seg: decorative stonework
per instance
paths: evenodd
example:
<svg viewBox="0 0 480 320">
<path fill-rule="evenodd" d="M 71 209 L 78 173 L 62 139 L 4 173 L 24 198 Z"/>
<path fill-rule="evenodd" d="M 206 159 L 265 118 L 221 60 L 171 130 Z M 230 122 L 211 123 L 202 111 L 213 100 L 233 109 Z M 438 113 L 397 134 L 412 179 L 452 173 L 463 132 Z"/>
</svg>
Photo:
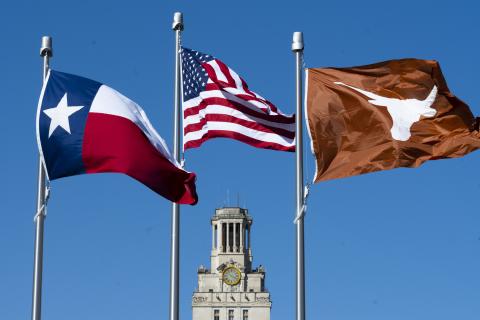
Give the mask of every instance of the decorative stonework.
<svg viewBox="0 0 480 320">
<path fill-rule="evenodd" d="M 270 299 L 267 297 L 257 297 L 256 300 L 257 302 L 266 303 L 266 302 L 270 302 Z"/>
<path fill-rule="evenodd" d="M 208 299 L 207 297 L 199 296 L 194 296 L 192 300 L 192 301 L 194 304 L 206 302 Z"/>
</svg>

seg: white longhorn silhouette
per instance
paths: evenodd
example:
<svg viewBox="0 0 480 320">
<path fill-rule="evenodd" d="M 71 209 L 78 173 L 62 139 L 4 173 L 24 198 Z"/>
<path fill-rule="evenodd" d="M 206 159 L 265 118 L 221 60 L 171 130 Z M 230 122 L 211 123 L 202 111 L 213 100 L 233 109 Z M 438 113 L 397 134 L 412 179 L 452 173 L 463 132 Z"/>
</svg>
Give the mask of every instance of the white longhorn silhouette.
<svg viewBox="0 0 480 320">
<path fill-rule="evenodd" d="M 411 137 L 410 128 L 415 122 L 419 121 L 421 116 L 427 117 L 429 118 L 435 116 L 436 110 L 431 107 L 437 96 L 437 88 L 434 84 L 434 86 L 429 94 L 424 100 L 412 99 L 406 99 L 388 98 L 348 85 L 342 82 L 335 82 L 333 83 L 347 87 L 359 92 L 372 100 L 368 100 L 368 102 L 376 106 L 385 106 L 391 116 L 393 121 L 393 125 L 390 131 L 394 140 L 406 141 Z"/>
</svg>

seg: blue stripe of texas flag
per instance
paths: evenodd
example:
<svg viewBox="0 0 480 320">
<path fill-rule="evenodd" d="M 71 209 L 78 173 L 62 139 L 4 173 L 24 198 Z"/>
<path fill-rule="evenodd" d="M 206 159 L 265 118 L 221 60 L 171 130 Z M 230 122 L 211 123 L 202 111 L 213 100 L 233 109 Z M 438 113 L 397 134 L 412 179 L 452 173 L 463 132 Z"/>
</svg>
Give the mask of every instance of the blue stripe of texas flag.
<svg viewBox="0 0 480 320">
<path fill-rule="evenodd" d="M 84 173 L 85 169 L 82 159 L 82 147 L 85 127 L 88 114 L 93 100 L 99 89 L 102 84 L 98 82 L 85 78 L 52 70 L 50 70 L 48 81 L 43 94 L 40 111 L 38 115 L 39 127 L 39 137 L 45 162 L 50 180 L 73 175 Z M 48 137 L 51 120 L 43 111 L 46 109 L 55 108 L 66 93 L 67 95 L 67 101 L 69 106 L 83 106 L 83 108 L 73 114 L 69 117 L 70 133 L 59 126 L 56 128 L 50 137 Z"/>
</svg>

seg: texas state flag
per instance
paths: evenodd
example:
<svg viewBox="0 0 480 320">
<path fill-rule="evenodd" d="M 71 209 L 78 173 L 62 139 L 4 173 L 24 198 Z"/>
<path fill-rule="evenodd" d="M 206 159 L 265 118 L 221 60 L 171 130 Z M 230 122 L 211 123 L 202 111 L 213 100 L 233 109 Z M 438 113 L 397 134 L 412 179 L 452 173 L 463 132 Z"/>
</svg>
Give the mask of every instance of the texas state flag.
<svg viewBox="0 0 480 320">
<path fill-rule="evenodd" d="M 171 201 L 183 204 L 194 204 L 198 201 L 195 185 L 195 174 L 185 171 L 171 155 L 164 141 L 151 124 L 142 108 L 134 102 L 113 89 L 98 82 L 71 74 L 50 70 L 41 92 L 37 112 L 37 142 L 50 180 L 86 173 L 115 172 L 126 174 L 142 183 L 157 193 Z"/>
</svg>

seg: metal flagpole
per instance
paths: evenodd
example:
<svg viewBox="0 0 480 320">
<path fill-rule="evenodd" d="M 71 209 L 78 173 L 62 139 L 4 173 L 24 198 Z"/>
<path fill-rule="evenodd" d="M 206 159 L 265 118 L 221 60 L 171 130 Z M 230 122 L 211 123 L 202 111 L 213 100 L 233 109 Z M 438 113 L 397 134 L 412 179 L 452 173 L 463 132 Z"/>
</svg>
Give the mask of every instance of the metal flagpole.
<svg viewBox="0 0 480 320">
<path fill-rule="evenodd" d="M 296 248 L 296 320 L 305 320 L 305 277 L 304 273 L 305 269 L 304 264 L 304 203 L 303 166 L 303 148 L 302 107 L 302 60 L 304 45 L 302 32 L 294 32 L 293 36 L 292 49 L 296 57 L 296 209 L 297 213 L 296 224 L 297 229 Z"/>
<path fill-rule="evenodd" d="M 32 320 L 41 320 L 41 315 L 42 282 L 43 262 L 43 248 L 44 228 L 44 224 L 46 209 L 46 201 L 48 196 L 48 192 L 46 182 L 46 175 L 41 156 L 39 158 L 38 181 L 37 204 L 37 212 L 35 216 L 36 229 L 34 255 L 34 266 L 32 298 Z M 42 39 L 42 44 L 39 55 L 43 57 L 44 64 L 43 69 L 43 82 L 45 82 L 49 67 L 49 58 L 53 55 L 52 46 L 52 38 L 48 36 L 44 36 Z"/>
<path fill-rule="evenodd" d="M 170 287 L 170 320 L 179 320 L 179 234 L 180 212 L 179 204 L 173 202 L 172 207 L 171 243 Z M 173 151 L 175 159 L 180 163 L 180 140 L 181 128 L 180 124 L 181 106 L 181 88 L 180 59 L 180 35 L 183 28 L 183 14 L 177 11 L 174 15 L 172 27 L 175 33 L 175 64 L 174 113 L 174 138 Z"/>
</svg>

